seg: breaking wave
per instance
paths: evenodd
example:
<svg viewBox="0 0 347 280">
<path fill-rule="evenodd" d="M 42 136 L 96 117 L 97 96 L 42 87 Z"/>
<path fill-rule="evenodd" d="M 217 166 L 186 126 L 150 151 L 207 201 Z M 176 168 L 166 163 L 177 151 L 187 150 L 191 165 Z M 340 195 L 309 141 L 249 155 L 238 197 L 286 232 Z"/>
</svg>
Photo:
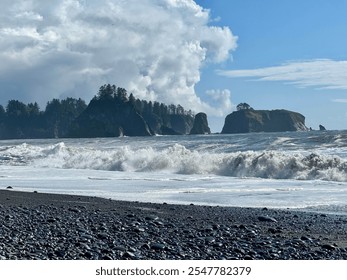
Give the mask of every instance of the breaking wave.
<svg viewBox="0 0 347 280">
<path fill-rule="evenodd" d="M 25 144 L 9 147 L 2 147 L 0 151 L 0 164 L 5 165 L 26 165 L 38 167 L 73 169 L 86 169 L 135 172 L 155 172 L 185 174 L 192 174 L 215 175 L 235 177 L 249 177 L 279 179 L 312 180 L 321 180 L 347 182 L 347 161 L 339 156 L 322 154 L 318 152 L 305 153 L 301 152 L 290 152 L 274 150 L 264 151 L 246 151 L 222 153 L 209 152 L 205 150 L 193 150 L 179 144 L 174 144 L 161 150 L 154 147 L 145 147 L 135 148 L 129 145 L 120 146 L 105 150 L 92 147 L 86 147 L 68 146 L 62 142 L 48 146 L 40 146 Z"/>
</svg>

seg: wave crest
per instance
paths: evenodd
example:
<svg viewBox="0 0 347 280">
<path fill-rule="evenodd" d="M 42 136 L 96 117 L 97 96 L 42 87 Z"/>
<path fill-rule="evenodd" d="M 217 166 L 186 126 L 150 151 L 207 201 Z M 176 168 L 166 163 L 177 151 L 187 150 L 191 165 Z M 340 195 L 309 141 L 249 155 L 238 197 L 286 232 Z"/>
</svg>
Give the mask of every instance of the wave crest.
<svg viewBox="0 0 347 280">
<path fill-rule="evenodd" d="M 122 146 L 108 150 L 87 147 L 68 147 L 62 142 L 57 144 L 43 147 L 25 144 L 5 148 L 0 151 L 0 159 L 2 164 L 31 165 L 43 167 L 74 169 L 89 169 L 115 171 L 148 172 L 156 172 L 186 174 L 194 174 L 215 175 L 235 177 L 250 177 L 276 179 L 319 180 L 347 182 L 347 161 L 337 156 L 314 153 L 309 154 L 278 151 L 265 151 L 261 152 L 247 151 L 228 153 L 210 153 L 206 151 L 191 150 L 180 144 L 175 144 L 164 149 L 158 150 L 151 147 L 134 148 L 129 146 Z"/>
</svg>

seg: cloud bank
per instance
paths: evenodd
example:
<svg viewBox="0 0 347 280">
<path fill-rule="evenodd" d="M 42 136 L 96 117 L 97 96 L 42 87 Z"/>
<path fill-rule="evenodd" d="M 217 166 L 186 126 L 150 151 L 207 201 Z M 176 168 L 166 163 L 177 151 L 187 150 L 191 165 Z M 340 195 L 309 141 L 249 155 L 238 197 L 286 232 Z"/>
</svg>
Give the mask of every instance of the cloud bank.
<svg viewBox="0 0 347 280">
<path fill-rule="evenodd" d="M 228 59 L 231 51 L 235 49 L 237 39 L 228 27 L 211 26 L 209 11 L 204 9 L 192 0 L 81 0 L 30 0 L 26 1 L 14 0 L 0 0 L 1 7 L 0 18 L 0 68 L 1 99 L 3 103 L 10 99 L 18 99 L 26 102 L 39 101 L 41 105 L 53 98 L 63 98 L 67 96 L 81 97 L 88 100 L 96 93 L 99 86 L 105 83 L 113 83 L 132 92 L 138 97 L 168 103 L 179 103 L 187 108 L 209 112 L 219 111 L 200 99 L 193 88 L 199 82 L 201 68 L 208 63 L 219 63 Z M 219 96 L 221 102 L 229 102 Z M 226 107 L 222 103 L 216 106 Z"/>
<path fill-rule="evenodd" d="M 317 60 L 290 62 L 278 66 L 247 70 L 240 70 L 218 71 L 219 75 L 233 78 L 246 77 L 256 78 L 256 81 L 283 81 L 291 83 L 300 87 L 313 87 L 321 89 L 347 89 L 347 61 L 338 61 L 326 59 L 317 59 Z"/>
</svg>

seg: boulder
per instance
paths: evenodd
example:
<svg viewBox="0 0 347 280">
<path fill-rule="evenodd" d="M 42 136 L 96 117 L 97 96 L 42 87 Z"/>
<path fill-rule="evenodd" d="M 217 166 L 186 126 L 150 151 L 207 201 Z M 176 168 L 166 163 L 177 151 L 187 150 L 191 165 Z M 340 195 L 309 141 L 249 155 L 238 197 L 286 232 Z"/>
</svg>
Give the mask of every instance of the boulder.
<svg viewBox="0 0 347 280">
<path fill-rule="evenodd" d="M 305 117 L 299 113 L 286 110 L 251 110 L 242 110 L 236 111 L 230 114 L 226 117 L 224 126 L 221 133 L 224 134 L 240 133 L 259 132 L 275 132 L 298 131 L 307 131 L 308 129 L 305 125 Z"/>
<path fill-rule="evenodd" d="M 193 126 L 190 132 L 190 134 L 196 134 L 194 135 L 201 134 L 209 134 L 211 133 L 210 129 L 208 125 L 207 116 L 206 114 L 201 112 L 202 113 L 199 113 L 195 116 Z"/>
</svg>

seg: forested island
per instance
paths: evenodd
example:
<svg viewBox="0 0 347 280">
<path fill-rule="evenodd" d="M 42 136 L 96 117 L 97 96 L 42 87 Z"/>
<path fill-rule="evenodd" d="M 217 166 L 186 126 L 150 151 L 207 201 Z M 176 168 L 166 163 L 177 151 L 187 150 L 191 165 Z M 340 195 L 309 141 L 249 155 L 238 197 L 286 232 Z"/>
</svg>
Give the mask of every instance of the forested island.
<svg viewBox="0 0 347 280">
<path fill-rule="evenodd" d="M 62 100 L 54 99 L 47 103 L 45 110 L 41 111 L 37 102 L 26 104 L 17 100 L 10 100 L 5 108 L 0 104 L 0 139 L 50 138 L 89 137 L 116 137 L 124 135 L 131 136 L 148 136 L 157 134 L 170 135 L 189 134 L 193 126 L 194 118 L 194 114 L 191 110 L 187 111 L 180 105 L 167 105 L 162 103 L 136 99 L 133 94 L 128 95 L 126 89 L 108 84 L 100 87 L 98 92 L 87 106 L 83 99 L 67 98 Z"/>
<path fill-rule="evenodd" d="M 186 110 L 180 105 L 167 105 L 163 103 L 141 100 L 128 93 L 126 89 L 109 84 L 102 85 L 98 92 L 87 105 L 85 101 L 79 98 L 53 99 L 47 103 L 45 110 L 41 111 L 37 102 L 26 104 L 17 100 L 10 100 L 5 108 L 0 104 L 0 139 L 77 138 L 111 137 L 130 136 L 173 135 L 200 134 L 211 134 L 206 114 L 201 112 L 195 115 L 191 110 Z M 305 117 L 299 113 L 286 110 L 255 110 L 246 103 L 241 103 L 237 106 L 237 110 L 226 116 L 222 134 L 262 132 L 306 131 Z"/>
</svg>

